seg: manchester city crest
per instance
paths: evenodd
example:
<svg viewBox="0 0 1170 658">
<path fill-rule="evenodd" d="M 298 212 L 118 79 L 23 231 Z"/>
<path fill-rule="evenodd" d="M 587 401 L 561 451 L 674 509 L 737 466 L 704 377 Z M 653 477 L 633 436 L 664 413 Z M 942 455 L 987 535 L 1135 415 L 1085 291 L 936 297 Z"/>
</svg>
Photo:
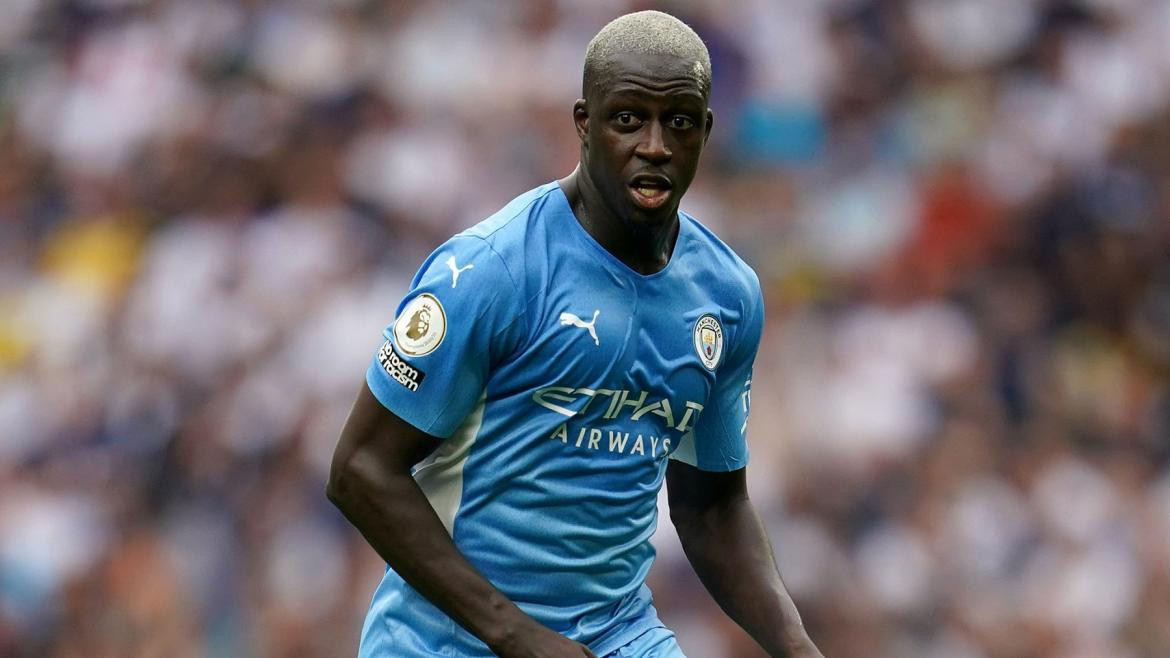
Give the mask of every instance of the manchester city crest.
<svg viewBox="0 0 1170 658">
<path fill-rule="evenodd" d="M 719 321 L 713 314 L 704 314 L 696 323 L 693 336 L 694 346 L 704 366 L 710 370 L 715 370 L 719 362 L 723 349 L 723 331 Z"/>
</svg>

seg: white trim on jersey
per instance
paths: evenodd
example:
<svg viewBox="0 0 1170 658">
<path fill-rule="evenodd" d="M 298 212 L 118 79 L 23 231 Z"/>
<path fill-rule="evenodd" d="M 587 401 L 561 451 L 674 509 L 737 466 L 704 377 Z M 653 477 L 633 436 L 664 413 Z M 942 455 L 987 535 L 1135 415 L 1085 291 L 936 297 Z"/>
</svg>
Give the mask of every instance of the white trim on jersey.
<svg viewBox="0 0 1170 658">
<path fill-rule="evenodd" d="M 444 440 L 438 449 L 418 466 L 413 476 L 450 535 L 453 534 L 453 523 L 462 501 L 464 468 L 472 447 L 478 436 L 483 420 L 486 395 L 486 390 L 463 422 L 448 439 Z"/>
<path fill-rule="evenodd" d="M 680 443 L 674 452 L 669 455 L 671 459 L 699 468 L 695 443 L 694 430 L 686 432 L 680 439 Z"/>
</svg>

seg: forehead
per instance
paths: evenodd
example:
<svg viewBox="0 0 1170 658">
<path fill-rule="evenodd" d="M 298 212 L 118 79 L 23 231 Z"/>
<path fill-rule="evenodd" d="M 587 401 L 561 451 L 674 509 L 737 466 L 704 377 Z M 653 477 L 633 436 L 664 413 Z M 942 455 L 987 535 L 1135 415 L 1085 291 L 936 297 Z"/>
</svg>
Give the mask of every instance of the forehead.
<svg viewBox="0 0 1170 658">
<path fill-rule="evenodd" d="M 702 62 L 669 55 L 621 53 L 609 57 L 594 83 L 592 91 L 601 99 L 614 94 L 631 93 L 644 93 L 692 96 L 698 99 L 704 99 L 700 77 L 704 71 Z"/>
</svg>

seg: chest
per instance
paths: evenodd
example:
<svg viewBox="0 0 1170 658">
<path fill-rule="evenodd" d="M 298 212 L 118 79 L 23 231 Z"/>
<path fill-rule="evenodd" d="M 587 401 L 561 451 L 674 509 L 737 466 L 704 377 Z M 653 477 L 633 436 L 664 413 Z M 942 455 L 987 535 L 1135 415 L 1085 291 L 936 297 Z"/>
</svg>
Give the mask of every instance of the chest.
<svg viewBox="0 0 1170 658">
<path fill-rule="evenodd" d="M 658 277 L 651 281 L 634 281 L 584 262 L 561 271 L 530 307 L 528 340 L 511 367 L 521 394 L 531 391 L 533 402 L 564 417 L 668 435 L 681 435 L 694 425 L 715 384 L 716 369 L 727 353 L 729 326 L 739 318 L 734 309 L 721 304 L 713 290 L 697 278 L 679 275 Z"/>
</svg>

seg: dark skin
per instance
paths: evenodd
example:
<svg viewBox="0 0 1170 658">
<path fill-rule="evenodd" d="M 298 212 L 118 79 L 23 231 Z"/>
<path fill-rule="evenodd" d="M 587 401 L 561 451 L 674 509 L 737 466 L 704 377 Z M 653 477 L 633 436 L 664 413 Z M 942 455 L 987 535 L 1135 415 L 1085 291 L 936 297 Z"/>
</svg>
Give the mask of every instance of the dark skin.
<svg viewBox="0 0 1170 658">
<path fill-rule="evenodd" d="M 575 127 L 582 142 L 581 165 L 560 183 L 579 222 L 600 244 L 636 272 L 650 275 L 668 264 L 679 231 L 678 204 L 696 173 L 701 152 L 714 123 L 705 92 L 693 74 L 693 62 L 671 57 L 626 54 L 616 57 L 605 75 L 591 77 L 593 83 L 573 107 Z M 418 430 L 388 410 L 363 386 L 342 432 L 332 463 L 326 494 L 403 579 L 500 656 L 520 658 L 577 658 L 594 655 L 588 648 L 540 625 L 516 606 L 475 569 L 458 550 L 411 474 L 411 468 L 436 449 L 441 441 Z M 671 460 L 666 470 L 671 513 L 685 552 L 698 575 L 720 606 L 773 656 L 821 657 L 806 634 L 778 573 L 764 528 L 747 495 L 745 470 L 713 474 Z"/>
<path fill-rule="evenodd" d="M 700 156 L 714 124 L 714 115 L 707 106 L 707 98 L 693 72 L 693 63 L 669 56 L 623 54 L 612 59 L 613 67 L 602 75 L 593 76 L 587 98 L 577 100 L 573 108 L 575 129 L 582 143 L 580 166 L 560 183 L 580 224 L 605 248 L 637 272 L 650 275 L 668 264 L 678 232 L 678 205 L 697 172 Z M 656 207 L 647 207 L 635 190 L 641 184 L 662 191 L 663 198 Z"/>
<path fill-rule="evenodd" d="M 440 446 L 440 439 L 424 433 L 386 409 L 364 384 L 347 419 L 334 454 L 326 494 L 376 551 L 406 582 L 483 642 L 497 655 L 510 658 L 569 658 L 596 657 L 588 648 L 548 629 L 529 617 L 486 579 L 462 556 L 411 474 L 411 468 Z"/>
<path fill-rule="evenodd" d="M 699 578 L 721 608 L 772 656 L 789 656 L 803 658 L 824 658 L 805 631 L 796 607 L 783 585 L 765 528 L 748 496 L 745 469 L 722 473 L 703 471 L 673 460 L 668 464 L 666 478 L 671 519 L 675 526 L 685 553 Z"/>
<path fill-rule="evenodd" d="M 600 80 L 600 91 L 574 103 L 574 121 L 582 146 L 581 167 L 560 182 L 579 222 L 604 247 L 640 274 L 652 274 L 668 264 L 679 231 L 678 206 L 697 171 L 701 153 L 713 126 L 714 117 L 707 105 L 708 97 L 693 74 L 693 63 L 673 57 L 629 54 L 617 57 L 611 73 Z M 723 473 L 703 471 L 674 460 L 668 463 L 666 479 L 671 516 L 685 553 L 702 582 L 723 610 L 773 656 L 817 657 L 821 655 L 805 632 L 798 613 L 781 580 L 766 531 L 747 494 L 746 469 Z M 646 173 L 669 180 L 669 194 L 657 208 L 644 208 L 632 190 Z"/>
</svg>

